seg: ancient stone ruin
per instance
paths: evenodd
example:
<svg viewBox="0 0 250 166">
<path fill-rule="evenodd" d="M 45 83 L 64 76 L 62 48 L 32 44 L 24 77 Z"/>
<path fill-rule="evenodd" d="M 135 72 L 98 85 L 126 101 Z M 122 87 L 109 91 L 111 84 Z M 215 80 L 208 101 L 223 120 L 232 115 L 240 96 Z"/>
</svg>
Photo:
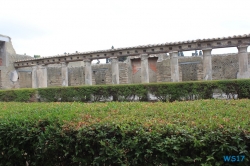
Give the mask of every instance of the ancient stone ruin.
<svg viewBox="0 0 250 166">
<path fill-rule="evenodd" d="M 147 45 L 132 47 L 112 49 L 88 52 L 79 52 L 48 57 L 34 58 L 24 55 L 17 55 L 12 46 L 10 37 L 6 36 L 0 35 L 0 85 L 1 89 L 26 88 L 36 88 L 62 86 L 91 85 L 98 84 L 123 84 L 140 83 L 163 82 L 177 82 L 184 81 L 207 80 L 235 79 L 246 78 L 250 77 L 248 64 L 249 54 L 246 49 L 250 43 L 250 34 L 246 35 L 242 35 L 208 39 L 201 39 L 175 42 L 151 45 Z M 221 48 L 226 48 L 229 47 L 238 47 L 238 54 L 231 54 L 211 55 L 212 49 Z M 112 62 L 104 64 L 90 64 L 95 59 L 108 59 Z M 196 55 L 192 56 L 184 56 L 183 51 L 196 51 Z M 118 60 L 122 58 L 127 60 L 121 62 Z"/>
</svg>

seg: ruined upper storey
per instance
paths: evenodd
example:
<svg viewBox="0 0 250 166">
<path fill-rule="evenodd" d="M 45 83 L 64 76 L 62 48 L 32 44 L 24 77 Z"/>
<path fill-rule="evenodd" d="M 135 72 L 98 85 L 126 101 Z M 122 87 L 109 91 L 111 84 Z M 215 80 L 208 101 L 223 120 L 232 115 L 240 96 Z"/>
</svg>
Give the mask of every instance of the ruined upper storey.
<svg viewBox="0 0 250 166">
<path fill-rule="evenodd" d="M 112 57 L 132 56 L 136 56 L 142 54 L 152 54 L 165 53 L 177 51 L 182 51 L 201 50 L 219 48 L 233 47 L 246 46 L 250 45 L 250 34 L 245 34 L 243 35 L 237 35 L 225 37 L 202 39 L 183 41 L 166 43 L 160 44 L 146 45 L 131 47 L 112 49 L 95 51 L 87 52 L 82 52 L 65 55 L 61 55 L 49 57 L 45 57 L 34 59 L 30 59 L 17 61 L 13 64 L 16 68 L 32 66 L 34 65 L 51 64 L 63 62 L 70 62 L 86 60 L 101 59 Z"/>
</svg>

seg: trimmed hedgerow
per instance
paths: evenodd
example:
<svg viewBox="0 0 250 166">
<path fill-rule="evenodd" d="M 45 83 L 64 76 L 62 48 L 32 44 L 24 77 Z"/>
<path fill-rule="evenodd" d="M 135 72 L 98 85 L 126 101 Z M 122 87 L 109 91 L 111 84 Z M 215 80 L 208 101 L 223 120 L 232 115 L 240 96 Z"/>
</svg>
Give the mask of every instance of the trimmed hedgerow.
<svg viewBox="0 0 250 166">
<path fill-rule="evenodd" d="M 32 101 L 32 100 L 34 97 L 35 99 L 36 91 L 35 89 L 17 89 L 15 90 L 0 90 L 0 101 L 8 101 L 6 102 L 10 101 L 25 102 Z"/>
<path fill-rule="evenodd" d="M 105 101 L 110 100 L 112 96 L 114 101 L 132 101 L 136 99 L 136 97 L 140 101 L 148 101 L 148 95 L 151 94 L 155 95 L 159 100 L 164 102 L 168 101 L 172 102 L 178 100 L 182 100 L 209 99 L 213 99 L 213 92 L 216 90 L 220 90 L 228 96 L 228 98 L 236 98 L 236 95 L 238 99 L 246 98 L 250 98 L 250 79 L 242 79 L 240 80 L 230 80 L 208 81 L 201 81 L 170 83 L 161 83 L 139 84 L 107 85 L 82 86 L 70 87 L 43 88 L 35 89 L 10 90 L 4 91 L 0 91 L 0 101 L 32 101 L 29 99 L 35 95 L 32 94 L 37 94 L 39 101 L 53 102 L 60 101 L 65 102 L 80 101 L 84 102 L 91 101 Z"/>
<path fill-rule="evenodd" d="M 165 102 L 168 101 L 184 100 L 207 99 L 212 99 L 214 90 L 219 89 L 230 97 L 235 98 L 237 95 L 239 99 L 244 98 L 250 98 L 250 79 L 244 79 L 242 80 L 230 80 L 208 81 L 178 82 L 180 83 L 159 83 L 123 85 L 106 85 L 86 86 L 72 87 L 52 88 L 48 88 L 38 89 L 39 95 L 46 101 L 60 101 L 94 101 L 107 100 L 112 95 L 114 101 L 131 101 L 135 100 L 135 97 L 138 97 L 139 101 L 146 101 L 148 98 L 148 94 L 150 93 L 157 97 L 161 101 Z"/>
<path fill-rule="evenodd" d="M 245 160 L 238 165 L 249 165 L 250 152 L 250 125 L 249 121 L 250 113 L 250 101 L 246 99 L 243 100 L 200 100 L 196 101 L 164 103 L 160 102 L 155 103 L 143 102 L 118 102 L 96 103 L 81 103 L 79 102 L 67 103 L 56 102 L 52 103 L 32 103 L 0 102 L 0 161 L 0 165 L 25 165 L 27 161 L 31 165 L 127 165 L 224 165 L 223 155 L 245 155 Z"/>
</svg>

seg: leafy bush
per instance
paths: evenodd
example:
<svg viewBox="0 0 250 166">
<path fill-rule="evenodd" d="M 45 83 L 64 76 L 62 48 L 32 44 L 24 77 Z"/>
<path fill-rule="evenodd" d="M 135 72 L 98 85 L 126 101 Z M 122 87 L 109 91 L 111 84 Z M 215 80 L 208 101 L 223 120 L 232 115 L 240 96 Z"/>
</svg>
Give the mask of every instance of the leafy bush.
<svg viewBox="0 0 250 166">
<path fill-rule="evenodd" d="M 203 99 L 213 99 L 213 92 L 215 89 L 220 90 L 228 96 L 228 98 L 232 98 L 236 99 L 237 96 L 239 99 L 246 98 L 250 98 L 250 79 L 243 79 L 241 80 L 230 80 L 208 81 L 202 81 L 170 83 L 152 83 L 148 84 L 106 85 L 83 86 L 69 87 L 43 88 L 35 89 L 28 89 L 14 90 L 0 91 L 0 101 L 29 101 L 36 93 L 40 97 L 40 101 L 53 102 L 61 101 L 61 102 L 84 101 L 82 102 L 93 101 L 107 101 L 113 95 L 113 101 L 131 101 L 135 100 L 135 97 L 138 97 L 139 101 L 148 101 L 148 95 L 151 94 L 155 95 L 159 100 L 164 102 L 169 101 L 171 102 L 176 101 L 190 100 Z"/>
<path fill-rule="evenodd" d="M 19 89 L 15 90 L 10 90 L 0 91 L 0 101 L 12 101 L 23 102 L 27 102 L 31 100 L 31 99 L 35 97 L 36 91 L 35 89 Z"/>
<path fill-rule="evenodd" d="M 0 102 L 0 147 L 1 151 L 0 156 L 0 165 L 23 165 L 27 162 L 31 165 L 109 165 L 224 165 L 223 155 L 245 155 L 245 161 L 238 165 L 249 165 L 250 151 L 250 127 L 249 129 L 250 104 L 249 100 L 244 99 L 242 100 L 201 100 L 197 101 L 164 103 L 132 102 L 86 103 L 75 102 L 69 103 L 53 102 L 55 103 L 34 103 Z"/>
</svg>

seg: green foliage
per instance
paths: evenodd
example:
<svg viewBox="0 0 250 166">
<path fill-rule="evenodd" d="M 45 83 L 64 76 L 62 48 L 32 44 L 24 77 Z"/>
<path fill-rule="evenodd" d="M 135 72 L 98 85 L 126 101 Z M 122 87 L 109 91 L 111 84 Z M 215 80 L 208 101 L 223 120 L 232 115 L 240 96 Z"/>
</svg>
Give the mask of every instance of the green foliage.
<svg viewBox="0 0 250 166">
<path fill-rule="evenodd" d="M 143 84 L 109 85 L 80 86 L 72 87 L 64 87 L 46 88 L 32 89 L 10 90 L 0 91 L 0 101 L 32 101 L 31 98 L 34 98 L 35 94 L 40 97 L 40 101 L 51 102 L 55 102 L 59 101 L 64 102 L 80 101 L 84 102 L 91 101 L 97 102 L 98 101 L 105 101 L 109 100 L 112 95 L 113 97 L 113 101 L 133 101 L 137 96 L 140 101 L 148 101 L 148 94 L 150 93 L 154 95 L 161 101 L 165 102 L 170 101 L 170 102 L 177 101 L 189 100 L 206 99 L 213 99 L 213 90 L 220 90 L 228 96 L 228 98 L 232 98 L 236 99 L 236 95 L 239 99 L 246 98 L 250 98 L 250 79 L 242 79 L 240 80 L 230 80 L 208 81 L 179 82 L 177 83 L 169 82 L 171 83 L 157 83 Z"/>
<path fill-rule="evenodd" d="M 250 113 L 250 100 L 243 99 L 241 100 L 203 100 L 184 102 L 174 102 L 170 103 L 128 102 L 88 103 L 75 102 L 31 103 L 7 102 L 0 102 L 0 147 L 1 151 L 0 156 L 0 165 L 23 165 L 27 162 L 31 165 L 100 165 L 216 165 L 224 165 L 223 155 L 245 155 L 245 161 L 237 165 L 249 165 L 250 151 L 250 125 L 249 121 Z"/>
<path fill-rule="evenodd" d="M 19 89 L 15 90 L 10 90 L 0 91 L 0 101 L 12 101 L 23 102 L 27 102 L 31 100 L 31 99 L 35 97 L 36 90 L 34 89 Z"/>
</svg>

